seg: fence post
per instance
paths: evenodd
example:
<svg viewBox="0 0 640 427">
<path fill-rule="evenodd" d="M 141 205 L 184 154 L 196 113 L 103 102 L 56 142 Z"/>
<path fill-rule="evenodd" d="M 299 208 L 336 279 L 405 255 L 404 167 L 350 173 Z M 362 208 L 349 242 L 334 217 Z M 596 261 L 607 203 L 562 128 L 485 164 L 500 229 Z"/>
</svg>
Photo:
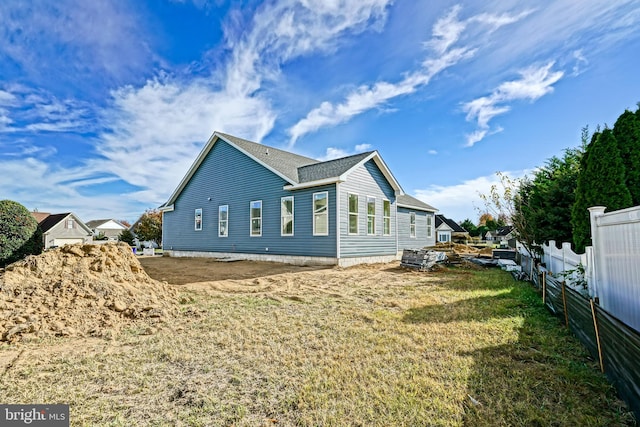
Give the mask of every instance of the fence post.
<svg viewBox="0 0 640 427">
<path fill-rule="evenodd" d="M 562 291 L 563 308 L 565 320 L 565 324 L 568 329 L 569 326 L 568 316 L 567 309 L 566 299 L 565 292 L 565 281 L 562 281 L 561 289 Z"/>
<path fill-rule="evenodd" d="M 546 271 L 543 271 L 542 274 L 542 293 L 543 305 L 546 305 Z"/>
<path fill-rule="evenodd" d="M 601 277 L 602 271 L 600 261 L 602 256 L 599 245 L 600 245 L 599 236 L 599 228 L 596 220 L 603 215 L 606 207 L 602 206 L 596 206 L 588 208 L 590 217 L 591 236 L 592 244 L 593 268 L 593 276 L 596 289 L 600 289 L 600 285 L 604 279 Z"/>
<path fill-rule="evenodd" d="M 601 372 L 604 373 L 604 366 L 603 362 L 601 345 L 600 341 L 598 325 L 597 321 L 595 308 L 593 299 L 590 299 L 590 304 L 592 315 L 593 320 L 596 339 L 598 354 Z"/>
</svg>

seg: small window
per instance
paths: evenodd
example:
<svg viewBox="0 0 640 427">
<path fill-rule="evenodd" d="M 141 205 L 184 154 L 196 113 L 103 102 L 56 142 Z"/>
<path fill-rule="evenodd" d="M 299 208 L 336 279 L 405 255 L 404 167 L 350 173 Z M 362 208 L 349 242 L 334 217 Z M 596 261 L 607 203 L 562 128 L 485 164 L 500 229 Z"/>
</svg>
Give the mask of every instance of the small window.
<svg viewBox="0 0 640 427">
<path fill-rule="evenodd" d="M 367 197 L 367 235 L 375 235 L 375 205 L 376 199 L 372 197 Z"/>
<path fill-rule="evenodd" d="M 292 236 L 294 233 L 294 196 L 281 197 L 281 236 Z"/>
<path fill-rule="evenodd" d="M 426 218 L 427 224 L 427 237 L 430 238 L 432 237 L 432 215 L 430 215 L 428 214 Z"/>
<path fill-rule="evenodd" d="M 449 234 L 441 233 L 439 233 L 438 237 L 438 241 L 444 243 L 446 243 L 450 241 L 449 236 Z"/>
<path fill-rule="evenodd" d="M 328 192 L 322 192 L 318 193 L 313 193 L 313 235 L 322 236 L 328 235 Z"/>
<path fill-rule="evenodd" d="M 387 236 L 391 234 L 390 230 L 391 226 L 391 208 L 390 201 L 386 200 L 383 200 L 383 235 Z"/>
<path fill-rule="evenodd" d="M 67 219 L 66 223 L 66 227 L 67 229 L 71 229 L 75 228 L 75 224 L 74 219 Z"/>
<path fill-rule="evenodd" d="M 223 205 L 219 206 L 219 237 L 227 237 L 228 235 L 228 205 Z"/>
<path fill-rule="evenodd" d="M 262 201 L 252 201 L 250 204 L 251 229 L 250 236 L 257 237 L 262 236 Z"/>
<path fill-rule="evenodd" d="M 198 231 L 202 230 L 202 210 L 200 207 L 199 209 L 195 209 L 195 221 L 194 228 L 197 232 Z"/>
<path fill-rule="evenodd" d="M 411 238 L 415 238 L 416 236 L 416 217 L 415 212 L 410 212 L 410 236 Z"/>
<path fill-rule="evenodd" d="M 348 203 L 349 227 L 348 234 L 358 234 L 358 194 L 348 194 Z"/>
</svg>

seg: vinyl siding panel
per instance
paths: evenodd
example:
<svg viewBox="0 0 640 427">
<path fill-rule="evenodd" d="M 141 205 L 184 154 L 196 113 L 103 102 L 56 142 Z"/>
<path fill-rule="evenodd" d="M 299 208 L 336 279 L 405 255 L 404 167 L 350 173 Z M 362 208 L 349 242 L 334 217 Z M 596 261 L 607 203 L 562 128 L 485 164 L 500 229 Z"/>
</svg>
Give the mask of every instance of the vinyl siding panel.
<svg viewBox="0 0 640 427">
<path fill-rule="evenodd" d="M 399 250 L 408 249 L 418 249 L 435 245 L 435 216 L 433 213 L 401 207 L 398 207 L 398 242 Z M 416 218 L 416 238 L 410 237 L 410 213 L 414 211 Z M 431 238 L 427 237 L 427 216 L 431 216 Z"/>
<path fill-rule="evenodd" d="M 370 160 L 350 173 L 346 182 L 340 184 L 339 222 L 340 234 L 340 257 L 360 257 L 386 255 L 393 255 L 397 254 L 396 239 L 396 207 L 395 192 L 373 160 Z M 348 194 L 358 194 L 358 234 L 349 234 Z M 375 197 L 375 235 L 367 235 L 367 197 Z M 391 204 L 390 232 L 388 236 L 383 235 L 383 200 L 388 200 Z"/>
<path fill-rule="evenodd" d="M 336 257 L 335 185 L 295 191 L 284 191 L 283 187 L 287 182 L 223 140 L 218 140 L 174 203 L 174 210 L 164 213 L 163 234 L 165 249 L 178 251 L 225 252 L 332 257 Z M 329 191 L 329 236 L 312 236 L 313 205 L 312 194 L 319 191 Z M 294 236 L 280 236 L 280 197 L 294 195 Z M 262 237 L 250 237 L 250 201 L 262 200 Z M 228 205 L 228 237 L 218 237 L 218 209 L 220 205 Z M 202 231 L 194 230 L 194 211 L 202 208 Z"/>
</svg>

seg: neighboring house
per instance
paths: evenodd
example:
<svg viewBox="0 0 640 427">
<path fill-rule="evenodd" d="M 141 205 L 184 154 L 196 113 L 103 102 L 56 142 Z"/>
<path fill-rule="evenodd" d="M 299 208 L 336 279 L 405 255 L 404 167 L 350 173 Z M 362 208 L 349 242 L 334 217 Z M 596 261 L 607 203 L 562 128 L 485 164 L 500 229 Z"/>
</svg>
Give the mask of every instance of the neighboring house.
<svg viewBox="0 0 640 427">
<path fill-rule="evenodd" d="M 515 231 L 513 226 L 502 226 L 504 227 L 499 227 L 495 230 L 491 230 L 486 232 L 484 237 L 487 242 L 494 243 L 500 243 L 512 241 L 515 237 Z"/>
<path fill-rule="evenodd" d="M 438 242 L 446 243 L 451 242 L 458 242 L 462 243 L 467 241 L 470 237 L 468 232 L 456 222 L 442 215 L 438 214 L 436 217 L 436 238 Z"/>
<path fill-rule="evenodd" d="M 183 179 L 165 204 L 159 208 L 163 213 L 163 250 L 171 256 L 207 256 L 279 261 L 302 264 L 311 263 L 350 265 L 365 262 L 380 262 L 396 260 L 412 234 L 417 235 L 409 247 L 428 245 L 426 217 L 436 209 L 407 196 L 378 153 L 373 151 L 323 162 L 228 135 L 216 132 L 211 137 Z M 418 218 L 424 217 L 424 244 L 419 241 L 423 228 Z M 415 213 L 415 231 L 411 231 L 411 212 Z"/>
<path fill-rule="evenodd" d="M 122 232 L 128 228 L 119 222 L 115 220 L 111 219 L 101 219 L 99 220 L 92 220 L 87 222 L 86 224 L 92 231 L 95 237 L 102 235 L 108 238 L 108 240 L 114 241 L 118 240 L 119 237 Z"/>
<path fill-rule="evenodd" d="M 87 243 L 92 240 L 92 231 L 77 216 L 72 213 L 51 214 L 40 212 L 31 212 L 38 222 L 43 234 L 44 249 L 61 246 L 66 244 Z"/>
</svg>

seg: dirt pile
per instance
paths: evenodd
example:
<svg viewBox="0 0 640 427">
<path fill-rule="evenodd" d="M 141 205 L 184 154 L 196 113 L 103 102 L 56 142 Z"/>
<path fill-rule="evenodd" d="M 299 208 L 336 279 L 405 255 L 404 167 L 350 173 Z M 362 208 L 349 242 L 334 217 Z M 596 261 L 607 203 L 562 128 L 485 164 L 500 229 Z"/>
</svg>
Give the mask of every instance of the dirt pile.
<svg viewBox="0 0 640 427">
<path fill-rule="evenodd" d="M 143 321 L 148 331 L 152 332 L 154 326 L 177 313 L 177 291 L 168 285 L 151 279 L 145 272 L 127 244 L 88 245 L 69 245 L 35 256 L 30 256 L 7 267 L 3 273 L 0 269 L 0 341 L 14 341 L 25 338 L 53 336 L 110 336 L 138 321 Z"/>
</svg>

